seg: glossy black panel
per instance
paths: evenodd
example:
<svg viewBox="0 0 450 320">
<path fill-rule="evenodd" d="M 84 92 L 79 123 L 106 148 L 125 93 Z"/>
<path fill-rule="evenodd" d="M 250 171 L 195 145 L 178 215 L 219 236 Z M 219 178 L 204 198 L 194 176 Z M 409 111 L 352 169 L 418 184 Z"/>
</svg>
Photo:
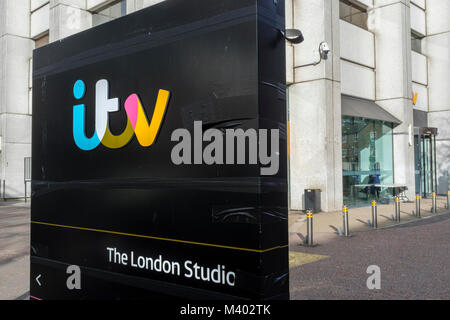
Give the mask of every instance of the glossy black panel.
<svg viewBox="0 0 450 320">
<path fill-rule="evenodd" d="M 35 50 L 33 62 L 33 160 L 31 250 L 31 296 L 43 299 L 183 298 L 288 298 L 286 102 L 285 97 L 285 44 L 277 29 L 284 27 L 284 1 L 228 0 L 168 0 L 159 4 Z M 202 121 L 204 128 L 280 129 L 280 163 L 277 175 L 261 176 L 261 165 L 174 165 L 171 159 L 171 150 L 178 143 L 171 141 L 172 131 L 184 127 L 193 134 L 193 121 Z M 119 98 L 120 111 L 109 114 L 110 130 L 115 134 L 122 133 L 127 120 L 123 105 L 129 94 L 137 93 L 150 120 L 159 89 L 170 90 L 171 96 L 156 142 L 151 147 L 142 147 L 135 137 L 122 149 L 109 149 L 101 145 L 91 151 L 83 151 L 76 146 L 72 133 L 73 105 L 86 104 L 86 134 L 89 138 L 95 131 L 95 83 L 103 78 L 109 81 L 109 98 Z M 180 275 L 143 269 L 109 261 L 108 247 L 129 255 L 149 257 L 180 263 Z M 214 270 L 217 266 L 236 275 L 232 285 L 186 277 L 183 267 L 186 260 Z M 79 265 L 82 272 L 82 290 L 68 290 L 65 284 L 67 265 Z M 86 83 L 87 92 L 80 101 L 73 97 L 73 85 L 79 79 Z M 40 273 L 41 286 L 34 279 Z"/>
</svg>

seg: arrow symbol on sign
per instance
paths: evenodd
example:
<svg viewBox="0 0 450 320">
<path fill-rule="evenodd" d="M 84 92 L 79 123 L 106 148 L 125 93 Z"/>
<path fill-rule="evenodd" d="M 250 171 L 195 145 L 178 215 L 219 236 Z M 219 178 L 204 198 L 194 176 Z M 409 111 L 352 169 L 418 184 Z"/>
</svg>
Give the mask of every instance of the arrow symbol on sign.
<svg viewBox="0 0 450 320">
<path fill-rule="evenodd" d="M 41 284 L 39 280 L 39 279 L 41 276 L 42 275 L 38 275 L 36 278 L 36 282 L 37 282 L 40 287 L 41 285 Z"/>
</svg>

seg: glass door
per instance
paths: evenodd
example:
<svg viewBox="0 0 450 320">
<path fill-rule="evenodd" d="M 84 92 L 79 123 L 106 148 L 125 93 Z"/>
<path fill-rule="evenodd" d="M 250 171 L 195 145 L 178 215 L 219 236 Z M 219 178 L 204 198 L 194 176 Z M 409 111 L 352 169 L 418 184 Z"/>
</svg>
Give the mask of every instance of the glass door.
<svg viewBox="0 0 450 320">
<path fill-rule="evenodd" d="M 415 181 L 416 193 L 420 195 L 422 195 L 422 178 L 421 180 L 422 174 L 422 159 L 421 154 L 422 156 L 421 148 L 422 144 L 421 140 L 421 136 L 419 134 L 415 134 L 414 139 L 414 143 L 415 165 Z"/>
<path fill-rule="evenodd" d="M 422 150 L 422 166 L 423 170 L 421 179 L 423 196 L 425 198 L 431 194 L 432 190 L 431 191 L 432 181 L 431 179 L 432 175 L 432 169 L 431 162 L 432 164 L 431 153 L 430 138 L 424 135 L 421 141 L 422 145 L 421 144 Z"/>
<path fill-rule="evenodd" d="M 436 191 L 436 147 L 436 136 L 433 134 L 417 134 L 415 137 L 415 158 L 416 188 L 416 192 L 424 198 L 431 197 L 431 194 Z"/>
</svg>

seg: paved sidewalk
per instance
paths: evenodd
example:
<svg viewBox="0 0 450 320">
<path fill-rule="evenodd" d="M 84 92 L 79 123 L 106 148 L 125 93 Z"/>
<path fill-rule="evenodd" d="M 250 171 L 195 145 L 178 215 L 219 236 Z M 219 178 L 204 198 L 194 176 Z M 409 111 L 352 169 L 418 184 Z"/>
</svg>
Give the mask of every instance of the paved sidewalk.
<svg viewBox="0 0 450 320">
<path fill-rule="evenodd" d="M 334 236 L 329 242 L 320 244 L 316 247 L 290 246 L 291 255 L 299 255 L 302 259 L 299 265 L 290 267 L 291 299 L 337 299 L 341 300 L 368 299 L 399 299 L 403 300 L 420 299 L 450 299 L 450 213 L 442 213 L 422 219 L 384 229 L 366 232 L 355 232 L 353 237 L 349 238 Z M 381 288 L 377 290 L 370 290 L 367 286 L 367 281 L 370 275 L 367 271 L 368 266 L 378 266 L 380 271 Z"/>
<path fill-rule="evenodd" d="M 324 244 L 335 239 L 338 235 L 338 228 L 343 229 L 343 216 L 341 211 L 338 212 L 320 213 L 313 215 L 313 234 L 315 243 Z M 354 208 L 349 208 L 349 228 L 351 233 L 374 230 L 368 224 L 368 220 L 372 220 L 372 215 L 371 206 L 366 207 Z M 291 211 L 289 215 L 289 223 L 290 245 L 300 245 L 307 233 L 306 216 L 303 212 L 297 211 Z M 395 213 L 394 203 L 378 206 L 378 225 L 379 229 L 388 227 L 398 225 L 396 222 L 392 221 L 392 217 Z M 407 203 L 401 202 L 401 224 L 417 220 L 419 219 L 411 214 L 415 210 L 415 202 Z M 432 199 L 421 199 L 421 214 L 422 218 L 426 218 L 435 215 L 431 213 Z M 450 211 L 446 208 L 446 197 L 437 197 L 437 214 Z"/>
<path fill-rule="evenodd" d="M 448 273 L 449 246 L 448 229 L 450 225 L 450 214 L 443 214 L 446 198 L 438 198 L 438 215 L 430 214 L 431 200 L 422 200 L 422 220 L 411 215 L 415 203 L 401 203 L 402 221 L 400 226 L 390 219 L 394 211 L 394 205 L 380 206 L 378 222 L 381 230 L 373 231 L 367 224 L 367 220 L 371 218 L 371 207 L 351 209 L 349 214 L 350 232 L 356 236 L 349 239 L 337 236 L 336 228 L 342 225 L 342 212 L 314 214 L 314 239 L 320 246 L 313 248 L 300 246 L 302 236 L 306 235 L 305 214 L 298 212 L 291 212 L 289 218 L 290 243 L 291 289 L 293 299 L 356 298 L 420 298 L 448 298 L 450 293 L 448 289 L 450 277 Z M 30 214 L 29 205 L 22 202 L 0 202 L 0 299 L 27 299 L 29 288 L 29 232 Z M 382 284 L 387 290 L 380 292 L 367 292 L 365 285 L 366 274 L 365 269 L 371 263 L 380 264 L 386 277 Z M 400 275 L 392 271 L 398 270 Z M 376 252 L 376 256 L 371 255 Z"/>
<path fill-rule="evenodd" d="M 19 201 L 9 201 L 5 202 L 1 201 L 0 204 L 0 300 L 8 300 L 15 299 L 22 300 L 28 298 L 29 284 L 29 253 L 30 213 L 29 204 Z"/>
<path fill-rule="evenodd" d="M 290 275 L 291 299 L 450 299 L 449 251 L 450 241 L 449 235 L 450 213 L 446 207 L 446 198 L 439 197 L 437 203 L 437 214 L 431 214 L 432 199 L 421 199 L 421 220 L 412 215 L 416 203 L 401 203 L 401 223 L 392 222 L 392 216 L 395 212 L 394 204 L 378 206 L 378 230 L 373 230 L 368 224 L 367 220 L 371 219 L 371 207 L 366 207 L 349 209 L 349 226 L 351 238 L 340 237 L 336 228 L 344 226 L 342 212 L 319 213 L 313 216 L 314 243 L 319 245 L 311 248 L 301 245 L 306 234 L 306 215 L 302 212 L 290 212 L 289 217 L 290 249 Z M 368 276 L 366 269 L 371 265 L 377 265 L 381 268 L 382 290 L 367 290 L 366 281 Z"/>
</svg>

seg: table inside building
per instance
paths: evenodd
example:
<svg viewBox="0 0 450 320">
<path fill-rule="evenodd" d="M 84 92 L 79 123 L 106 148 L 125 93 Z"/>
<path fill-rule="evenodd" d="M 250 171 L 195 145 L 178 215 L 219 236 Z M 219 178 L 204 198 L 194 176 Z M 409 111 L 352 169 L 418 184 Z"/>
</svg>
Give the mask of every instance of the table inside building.
<svg viewBox="0 0 450 320">
<path fill-rule="evenodd" d="M 351 190 L 352 198 L 354 198 L 356 194 L 355 195 L 355 190 L 367 188 L 367 192 L 365 192 L 367 197 L 367 201 L 369 199 L 370 189 L 373 188 L 379 188 L 380 191 L 384 189 L 386 190 L 390 190 L 393 197 L 397 197 L 397 196 L 403 201 L 409 201 L 409 198 L 407 197 L 406 192 L 409 188 L 405 185 L 395 184 L 357 184 L 351 186 Z M 379 195 L 376 197 L 378 199 Z M 362 191 L 357 191 L 360 192 Z"/>
</svg>

